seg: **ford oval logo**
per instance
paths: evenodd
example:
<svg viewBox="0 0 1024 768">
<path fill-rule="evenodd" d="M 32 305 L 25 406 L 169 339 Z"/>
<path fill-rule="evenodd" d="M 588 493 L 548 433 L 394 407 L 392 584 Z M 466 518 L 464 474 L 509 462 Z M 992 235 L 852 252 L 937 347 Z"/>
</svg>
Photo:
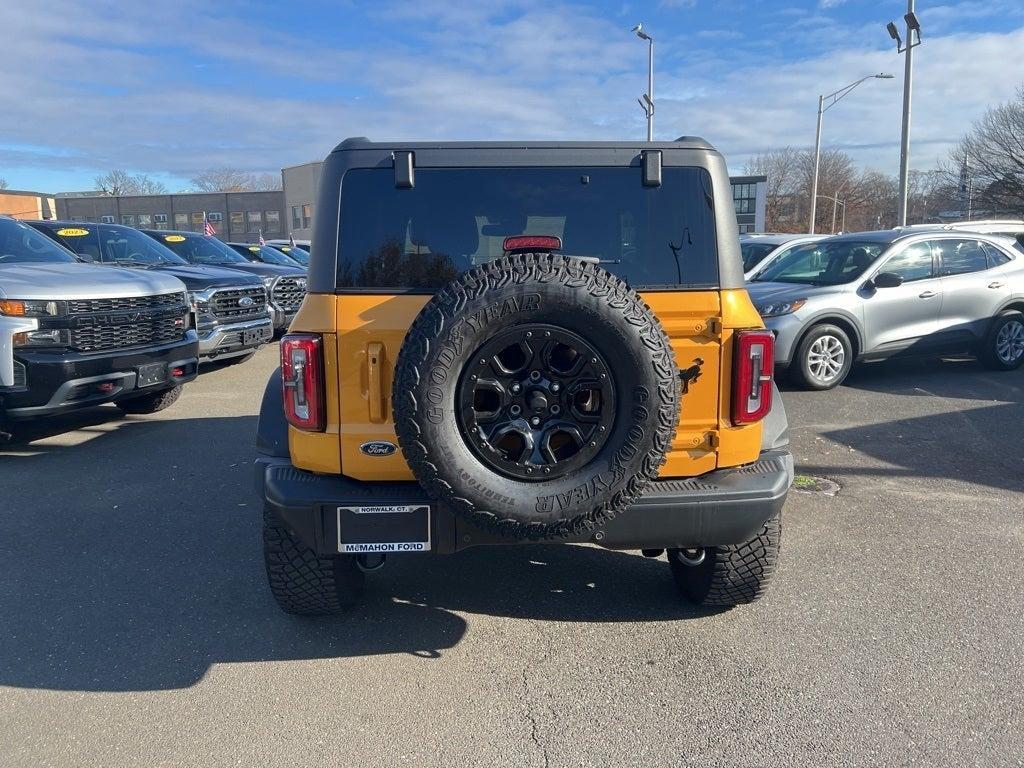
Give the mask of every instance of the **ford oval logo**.
<svg viewBox="0 0 1024 768">
<path fill-rule="evenodd" d="M 253 305 L 254 301 L 251 296 L 242 296 L 239 300 L 239 306 L 244 308 L 245 307 L 249 307 Z"/>
<path fill-rule="evenodd" d="M 383 441 L 372 441 L 360 445 L 360 451 L 366 455 L 371 456 L 392 456 L 397 450 L 397 446 L 391 442 Z"/>
</svg>

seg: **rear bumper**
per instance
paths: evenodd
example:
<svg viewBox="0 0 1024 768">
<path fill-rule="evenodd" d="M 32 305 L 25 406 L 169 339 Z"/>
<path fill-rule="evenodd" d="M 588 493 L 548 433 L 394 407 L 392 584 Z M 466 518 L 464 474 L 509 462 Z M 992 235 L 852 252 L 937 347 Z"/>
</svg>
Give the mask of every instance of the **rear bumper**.
<svg viewBox="0 0 1024 768">
<path fill-rule="evenodd" d="M 570 543 L 593 543 L 609 549 L 633 549 L 710 546 L 741 543 L 753 537 L 767 520 L 781 511 L 793 477 L 793 458 L 787 450 L 764 451 L 757 462 L 740 467 L 714 471 L 696 478 L 657 480 L 640 500 L 604 526 L 563 541 Z M 286 458 L 261 457 L 256 460 L 256 486 L 267 507 L 285 522 L 299 539 L 322 555 L 337 554 L 336 510 L 337 506 L 430 505 L 433 511 L 431 537 L 436 553 L 447 554 L 473 546 L 528 543 L 524 540 L 503 538 L 474 526 L 428 498 L 416 482 L 365 483 L 338 476 L 318 475 L 294 468 Z M 385 530 L 380 541 L 389 541 Z"/>
<path fill-rule="evenodd" d="M 14 360 L 25 367 L 25 386 L 2 390 L 4 411 L 12 420 L 60 414 L 123 398 L 130 393 L 153 392 L 190 381 L 198 374 L 197 342 L 193 331 L 189 331 L 183 340 L 153 348 L 95 354 L 84 354 L 67 351 L 19 351 Z M 138 368 L 153 364 L 163 364 L 168 375 L 165 382 L 141 390 L 137 385 Z M 181 376 L 170 375 L 173 368 L 182 368 Z"/>
<path fill-rule="evenodd" d="M 208 329 L 199 329 L 199 356 L 205 358 L 228 357 L 237 354 L 243 354 L 257 348 L 272 339 L 274 331 L 273 321 L 269 315 L 260 319 L 223 325 Z M 255 339 L 245 343 L 243 338 L 247 335 L 254 336 Z M 248 333 L 255 331 L 259 333 Z"/>
</svg>

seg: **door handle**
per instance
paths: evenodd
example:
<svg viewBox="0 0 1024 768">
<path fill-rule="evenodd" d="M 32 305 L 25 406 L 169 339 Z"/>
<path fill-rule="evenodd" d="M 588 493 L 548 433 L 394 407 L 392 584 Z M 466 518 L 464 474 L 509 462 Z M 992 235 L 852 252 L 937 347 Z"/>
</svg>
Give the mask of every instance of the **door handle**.
<svg viewBox="0 0 1024 768">
<path fill-rule="evenodd" d="M 384 379 L 382 372 L 384 361 L 384 345 L 379 342 L 372 342 L 367 345 L 368 385 L 368 397 L 369 421 L 377 423 L 384 422 Z"/>
<path fill-rule="evenodd" d="M 919 294 L 919 298 L 926 299 L 932 298 L 937 295 L 935 291 L 927 290 Z"/>
<path fill-rule="evenodd" d="M 1004 282 L 995 281 L 991 283 L 986 286 L 991 289 L 996 289 L 1000 288 L 1004 286 Z"/>
</svg>

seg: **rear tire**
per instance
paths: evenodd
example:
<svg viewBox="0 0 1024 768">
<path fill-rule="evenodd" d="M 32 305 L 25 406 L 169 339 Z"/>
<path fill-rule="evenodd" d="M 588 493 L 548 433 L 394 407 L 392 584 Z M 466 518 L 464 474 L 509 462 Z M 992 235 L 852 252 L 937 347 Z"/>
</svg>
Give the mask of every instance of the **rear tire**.
<svg viewBox="0 0 1024 768">
<path fill-rule="evenodd" d="M 800 341 L 789 369 L 790 376 L 793 382 L 804 389 L 822 391 L 831 389 L 842 383 L 850 372 L 853 362 L 853 346 L 846 332 L 841 328 L 835 325 L 824 323 L 811 328 Z"/>
<path fill-rule="evenodd" d="M 124 413 L 141 415 L 155 413 L 166 409 L 178 399 L 182 390 L 182 385 L 178 385 L 169 389 L 119 401 L 115 403 Z"/>
<path fill-rule="evenodd" d="M 996 317 L 982 345 L 978 356 L 984 366 L 994 370 L 1006 371 L 1017 370 L 1024 362 L 1024 314 L 1018 311 L 1007 311 Z"/>
<path fill-rule="evenodd" d="M 686 600 L 699 606 L 728 608 L 753 602 L 763 595 L 777 566 L 781 537 L 781 513 L 767 521 L 756 536 L 741 544 L 704 548 L 704 560 L 698 565 L 688 565 L 680 560 L 681 549 L 668 550 L 668 560 L 676 586 Z"/>
<path fill-rule="evenodd" d="M 279 607 L 286 613 L 309 616 L 339 614 L 356 603 L 361 595 L 365 581 L 364 573 L 358 568 L 355 556 L 341 555 L 321 557 L 294 537 L 269 509 L 264 511 L 263 540 L 264 559 L 269 587 Z"/>
</svg>

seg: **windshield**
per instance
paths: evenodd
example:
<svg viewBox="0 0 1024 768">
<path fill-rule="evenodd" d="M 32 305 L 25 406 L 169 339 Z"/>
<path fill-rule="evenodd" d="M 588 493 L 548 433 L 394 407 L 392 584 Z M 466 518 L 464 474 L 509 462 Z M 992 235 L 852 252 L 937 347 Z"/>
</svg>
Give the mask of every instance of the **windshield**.
<svg viewBox="0 0 1024 768">
<path fill-rule="evenodd" d="M 13 219 L 0 218 L 0 264 L 23 263 L 75 263 L 76 260 L 72 254 L 32 228 Z"/>
<path fill-rule="evenodd" d="M 249 261 L 230 247 L 214 237 L 200 234 L 191 234 L 156 232 L 147 232 L 150 236 L 190 263 L 204 265 L 245 264 Z"/>
<path fill-rule="evenodd" d="M 141 232 L 132 228 L 107 225 L 84 224 L 77 227 L 70 227 L 58 225 L 37 225 L 46 234 L 77 254 L 87 255 L 97 262 L 134 266 L 179 265 L 188 263 Z"/>
<path fill-rule="evenodd" d="M 743 242 L 741 245 L 741 252 L 744 272 L 748 272 L 764 260 L 779 245 L 759 242 Z"/>
<path fill-rule="evenodd" d="M 272 246 L 277 250 L 287 255 L 287 257 L 295 262 L 299 265 L 304 267 L 308 266 L 309 260 L 309 252 L 301 246 Z"/>
<path fill-rule="evenodd" d="M 889 245 L 885 242 L 871 242 L 843 241 L 831 242 L 824 241 L 797 247 L 771 264 L 755 278 L 754 282 L 777 282 L 816 285 L 836 285 L 848 283 L 858 279 Z"/>
<path fill-rule="evenodd" d="M 562 243 L 561 253 L 591 260 L 636 287 L 717 287 L 718 261 L 710 176 L 704 168 L 664 167 L 659 186 L 644 186 L 639 167 L 515 167 L 507 168 L 418 168 L 413 189 L 396 188 L 393 169 L 355 169 L 345 173 L 342 189 L 337 286 L 426 293 L 439 288 L 464 271 L 502 256 L 504 239 L 513 235 L 558 236 Z"/>
<path fill-rule="evenodd" d="M 275 264 L 284 266 L 295 267 L 300 265 L 284 253 L 276 249 L 269 246 L 263 246 L 253 245 L 251 246 L 243 246 L 257 259 L 265 263 Z"/>
</svg>

